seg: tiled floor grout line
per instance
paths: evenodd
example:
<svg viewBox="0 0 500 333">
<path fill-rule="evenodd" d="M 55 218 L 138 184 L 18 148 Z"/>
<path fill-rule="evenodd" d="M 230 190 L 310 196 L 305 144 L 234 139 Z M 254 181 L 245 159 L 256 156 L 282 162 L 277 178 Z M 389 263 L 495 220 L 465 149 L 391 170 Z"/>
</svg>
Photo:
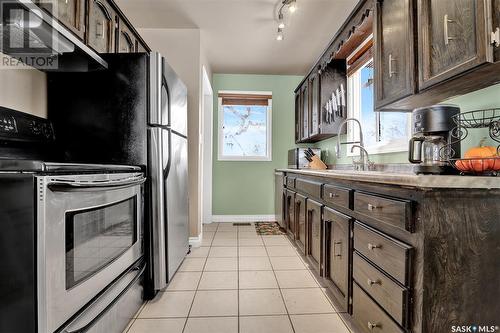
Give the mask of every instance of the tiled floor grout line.
<svg viewBox="0 0 500 333">
<path fill-rule="evenodd" d="M 184 332 L 187 326 L 187 323 L 190 317 L 190 314 L 195 300 L 197 295 L 199 286 L 201 282 L 203 276 L 203 272 L 207 263 L 208 259 L 208 254 L 209 256 L 210 252 L 211 247 L 210 246 L 209 252 L 205 258 L 205 262 L 203 266 L 203 269 L 201 273 L 199 281 L 198 281 L 196 289 L 194 293 L 193 299 L 192 301 L 188 312 L 186 318 L 182 332 Z M 218 230 L 218 225 L 217 228 Z"/>
<path fill-rule="evenodd" d="M 278 279 L 274 270 L 271 263 L 271 267 L 273 268 L 273 274 L 276 280 L 279 290 L 287 315 L 288 318 L 293 332 L 295 333 L 295 329 L 292 322 L 290 314 L 288 310 L 287 303 L 286 305 L 285 299 L 280 287 Z M 265 249 L 268 256 L 269 261 L 271 261 L 269 255 L 267 248 L 267 246 L 265 246 Z"/>
</svg>

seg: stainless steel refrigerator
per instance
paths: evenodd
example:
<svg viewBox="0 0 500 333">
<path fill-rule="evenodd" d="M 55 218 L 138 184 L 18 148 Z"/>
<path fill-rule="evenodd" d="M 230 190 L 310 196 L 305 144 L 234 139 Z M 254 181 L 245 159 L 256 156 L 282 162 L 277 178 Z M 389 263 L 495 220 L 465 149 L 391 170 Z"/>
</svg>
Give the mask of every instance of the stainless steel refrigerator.
<svg viewBox="0 0 500 333">
<path fill-rule="evenodd" d="M 148 136 L 148 168 L 151 179 L 151 184 L 152 258 L 152 266 L 154 290 L 160 290 L 165 288 L 181 264 L 189 249 L 188 240 L 188 162 L 187 134 L 187 91 L 186 87 L 164 58 L 158 53 L 151 53 L 150 58 L 150 104 L 147 130 Z"/>
</svg>

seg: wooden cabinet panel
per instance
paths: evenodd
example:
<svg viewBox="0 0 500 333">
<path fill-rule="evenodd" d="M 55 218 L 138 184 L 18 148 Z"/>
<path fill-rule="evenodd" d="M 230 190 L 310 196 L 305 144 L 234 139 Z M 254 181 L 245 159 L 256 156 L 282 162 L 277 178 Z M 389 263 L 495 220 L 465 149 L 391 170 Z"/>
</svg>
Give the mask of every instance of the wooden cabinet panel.
<svg viewBox="0 0 500 333">
<path fill-rule="evenodd" d="M 410 258 L 411 246 L 405 244 L 397 240 L 384 235 L 373 229 L 358 222 L 354 223 L 354 249 L 386 272 L 403 285 L 408 286 L 410 279 Z"/>
<path fill-rule="evenodd" d="M 309 91 L 307 81 L 302 88 L 301 91 L 301 102 L 302 106 L 301 111 L 301 134 L 302 132 L 301 140 L 303 141 L 308 139 L 309 137 Z"/>
<path fill-rule="evenodd" d="M 322 245 L 321 247 L 322 241 L 322 205 L 317 202 L 312 200 L 308 200 L 307 203 L 307 248 L 306 255 L 312 262 L 317 271 L 321 274 L 321 269 L 322 253 L 321 254 Z"/>
<path fill-rule="evenodd" d="M 116 48 L 115 43 L 116 13 L 108 2 L 104 0 L 88 0 L 88 17 L 87 40 L 87 44 L 99 53 L 115 53 Z"/>
<path fill-rule="evenodd" d="M 388 224 L 407 231 L 413 231 L 413 222 L 412 205 L 412 201 L 388 198 L 370 194 L 359 192 L 355 192 L 354 197 L 354 210 L 364 216 L 368 218 L 376 220 L 382 223 Z"/>
<path fill-rule="evenodd" d="M 352 206 L 350 204 L 353 191 L 349 189 L 332 185 L 325 184 L 323 187 L 322 196 L 323 200 L 330 204 L 336 205 L 344 208 L 348 209 Z"/>
<path fill-rule="evenodd" d="M 300 179 L 300 178 L 295 180 L 295 187 L 296 189 L 304 192 L 316 198 L 321 198 L 321 194 L 322 188 L 323 183 L 311 180 L 305 179 Z"/>
<path fill-rule="evenodd" d="M 43 1 L 39 1 L 39 6 L 47 11 L 60 22 L 74 33 L 83 40 L 85 35 L 85 0 L 54 0 L 51 2 Z"/>
<path fill-rule="evenodd" d="M 296 236 L 295 234 L 296 244 L 305 255 L 306 241 L 306 232 L 307 198 L 304 196 L 297 193 L 295 197 L 295 220 Z"/>
<path fill-rule="evenodd" d="M 295 239 L 296 232 L 295 219 L 295 205 L 296 207 L 295 200 L 295 192 L 290 191 L 286 190 L 285 193 L 285 203 L 284 201 L 285 209 L 285 216 L 284 216 L 287 233 L 294 239 Z"/>
<path fill-rule="evenodd" d="M 295 183 L 296 179 L 295 177 L 287 176 L 286 179 L 286 184 L 287 188 L 292 189 L 296 188 L 295 187 Z"/>
<path fill-rule="evenodd" d="M 408 324 L 407 309 L 408 311 L 408 289 L 402 287 L 371 264 L 355 252 L 353 255 L 353 278 L 381 307 L 385 309 L 387 313 L 391 315 L 401 326 L 406 327 Z"/>
<path fill-rule="evenodd" d="M 418 7 L 419 29 L 418 44 L 420 73 L 419 74 L 419 88 L 424 89 L 471 69 L 491 59 L 491 49 L 488 45 L 486 27 L 485 0 L 418 0 Z"/>
<path fill-rule="evenodd" d="M 301 125 L 302 123 L 302 108 L 303 106 L 301 102 L 301 91 L 299 88 L 299 90 L 295 92 L 295 139 L 296 143 L 300 142 L 303 136 L 303 129 Z"/>
<path fill-rule="evenodd" d="M 132 53 L 136 52 L 136 40 L 135 36 L 130 28 L 122 21 L 120 21 L 119 24 L 117 40 L 117 53 Z"/>
<path fill-rule="evenodd" d="M 495 37 L 496 41 L 496 44 L 494 44 L 493 53 L 494 51 L 494 61 L 496 62 L 500 61 L 500 0 L 492 0 L 492 6 L 491 10 L 492 20 L 492 32 L 496 33 Z"/>
<path fill-rule="evenodd" d="M 325 270 L 324 274 L 325 278 L 333 284 L 332 292 L 343 307 L 343 311 L 348 311 L 349 289 L 349 266 L 351 249 L 350 244 L 350 228 L 351 220 L 349 217 L 342 214 L 327 207 L 324 208 L 325 258 Z"/>
<path fill-rule="evenodd" d="M 413 0 L 377 0 L 376 3 L 375 27 L 374 31 L 375 63 L 374 69 L 375 73 L 375 108 L 379 107 L 412 94 L 416 92 L 415 59 L 414 53 L 413 14 Z"/>
<path fill-rule="evenodd" d="M 353 285 L 353 311 L 352 316 L 361 330 L 361 332 L 370 333 L 401 333 L 405 332 L 380 308 L 356 283 L 355 283 Z"/>
<path fill-rule="evenodd" d="M 319 76 L 317 72 L 312 73 L 309 79 L 310 99 L 310 109 L 309 115 L 310 119 L 309 126 L 309 137 L 312 137 L 316 135 L 320 134 L 320 80 Z"/>
</svg>

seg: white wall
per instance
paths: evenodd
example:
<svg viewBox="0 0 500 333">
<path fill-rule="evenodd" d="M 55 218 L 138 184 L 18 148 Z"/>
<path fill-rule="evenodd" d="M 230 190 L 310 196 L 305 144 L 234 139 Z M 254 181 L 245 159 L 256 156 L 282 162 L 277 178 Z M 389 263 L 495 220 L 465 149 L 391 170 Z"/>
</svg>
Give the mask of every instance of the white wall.
<svg viewBox="0 0 500 333">
<path fill-rule="evenodd" d="M 203 96 L 202 85 L 202 66 L 205 65 L 211 73 L 209 65 L 204 55 L 201 44 L 201 37 L 199 29 L 138 29 L 141 35 L 152 49 L 161 53 L 180 77 L 186 85 L 188 90 L 188 116 L 189 182 L 189 205 L 190 237 L 198 237 L 201 233 L 201 211 L 200 207 L 201 203 L 200 182 L 199 176 L 200 172 L 200 113 L 202 109 Z"/>
<path fill-rule="evenodd" d="M 0 106 L 28 113 L 45 118 L 47 117 L 47 89 L 46 74 L 34 69 L 0 69 Z"/>
</svg>

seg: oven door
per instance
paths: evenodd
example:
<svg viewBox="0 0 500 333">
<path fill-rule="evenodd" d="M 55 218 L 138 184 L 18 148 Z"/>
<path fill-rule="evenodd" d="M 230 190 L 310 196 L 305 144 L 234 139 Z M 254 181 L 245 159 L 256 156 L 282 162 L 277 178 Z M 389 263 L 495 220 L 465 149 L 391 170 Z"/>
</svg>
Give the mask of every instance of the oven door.
<svg viewBox="0 0 500 333">
<path fill-rule="evenodd" d="M 38 193 L 37 197 L 38 205 L 37 219 L 38 239 L 37 249 L 38 299 L 38 316 L 39 332 L 54 332 L 74 315 L 143 255 L 142 235 L 143 221 L 143 184 L 146 178 L 140 173 L 119 173 L 113 174 L 52 176 L 37 177 Z"/>
</svg>

